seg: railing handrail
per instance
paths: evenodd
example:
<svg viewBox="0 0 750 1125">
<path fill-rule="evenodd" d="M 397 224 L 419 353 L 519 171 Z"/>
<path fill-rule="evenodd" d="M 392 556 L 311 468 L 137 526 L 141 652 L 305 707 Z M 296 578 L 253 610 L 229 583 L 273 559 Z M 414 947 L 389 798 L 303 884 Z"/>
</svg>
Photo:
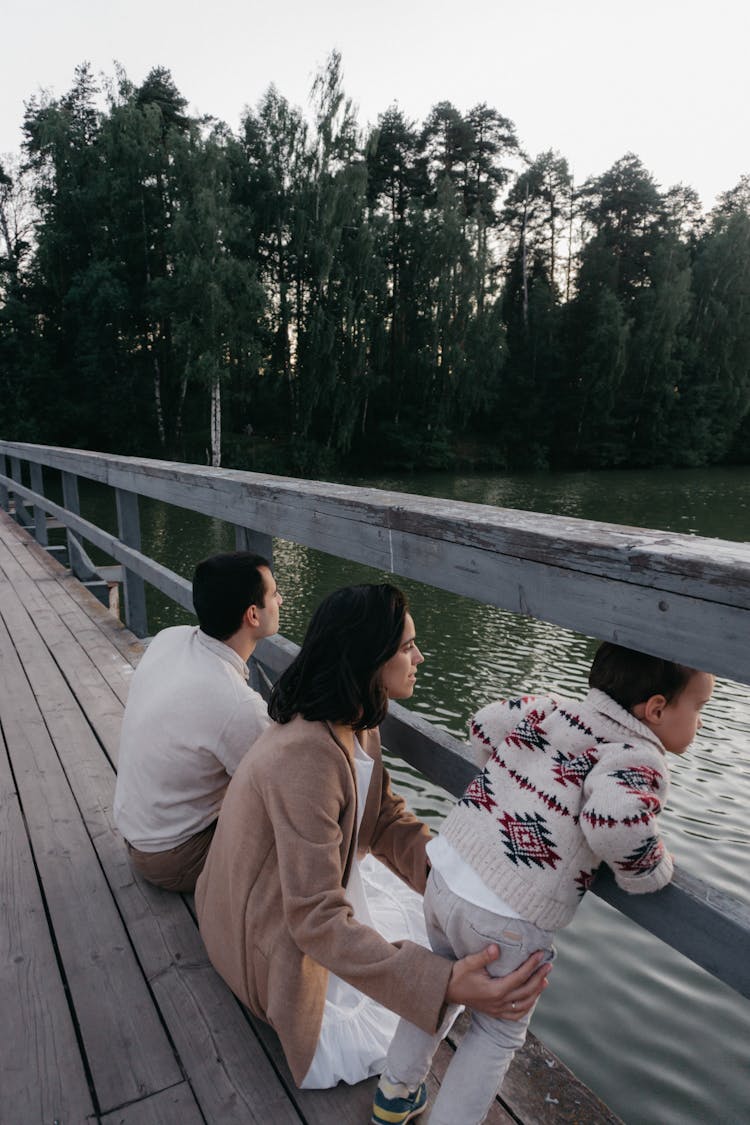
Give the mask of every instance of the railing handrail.
<svg viewBox="0 0 750 1125">
<path fill-rule="evenodd" d="M 431 585 L 710 670 L 736 680 L 750 682 L 750 545 L 742 544 L 369 489 L 22 443 L 0 441 L 0 501 L 10 492 L 35 507 L 37 537 L 42 527 L 39 513 L 46 512 L 123 564 L 126 569 L 126 600 L 138 597 L 138 582 L 147 581 L 191 612 L 190 583 L 140 551 L 137 506 L 126 502 L 141 495 L 228 521 L 243 534 L 281 537 Z M 655 895 L 625 895 L 606 874 L 597 879 L 593 892 L 745 996 L 750 996 L 750 960 L 737 955 L 750 938 L 750 906 L 680 870 L 671 885 Z M 387 746 L 434 782 L 457 796 L 476 772 L 461 743 L 408 710 L 393 704 L 382 730 Z M 105 531 L 79 516 L 76 477 L 80 476 L 114 487 L 118 502 L 119 536 Z M 42 495 L 40 470 L 34 473 L 36 489 L 21 483 L 21 461 L 62 471 L 66 501 L 60 506 Z M 257 658 L 275 675 L 291 660 L 296 647 L 282 638 L 269 638 L 258 647 Z M 11 475 L 4 473 L 6 456 L 11 458 Z"/>
<path fill-rule="evenodd" d="M 750 682 L 750 544 L 698 537 L 370 489 L 162 461 L 0 441 L 0 455 L 21 459 L 109 485 L 118 490 L 155 499 L 309 546 L 481 601 L 706 670 L 740 682 Z M 50 504 L 19 484 L 19 494 L 75 526 Z"/>
</svg>

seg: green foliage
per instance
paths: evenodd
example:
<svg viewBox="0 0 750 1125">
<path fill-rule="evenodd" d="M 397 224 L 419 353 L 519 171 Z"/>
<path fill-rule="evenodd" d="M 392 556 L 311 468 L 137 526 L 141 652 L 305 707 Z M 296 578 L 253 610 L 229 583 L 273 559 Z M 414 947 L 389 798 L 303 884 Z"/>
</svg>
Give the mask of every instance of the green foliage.
<svg viewBox="0 0 750 1125">
<path fill-rule="evenodd" d="M 711 224 L 697 244 L 692 275 L 692 309 L 683 366 L 683 377 L 678 388 L 679 409 L 675 411 L 675 441 L 690 452 L 690 463 L 703 465 L 729 457 L 746 462 L 749 445 L 742 440 L 750 407 L 750 201 L 750 193 L 744 194 L 744 206 L 737 206 L 737 192 L 726 194 L 711 217 Z"/>
<path fill-rule="evenodd" d="M 523 154 L 512 122 L 485 104 L 463 111 L 444 100 L 418 125 L 391 106 L 366 136 L 345 93 L 341 58 L 335 51 L 314 81 L 309 117 L 271 88 L 234 134 L 222 123 L 192 118 L 168 70 L 156 66 L 138 88 L 120 70 L 101 90 L 87 66 L 80 67 L 66 96 L 30 101 L 25 120 L 24 164 L 0 164 L 0 427 L 13 438 L 225 463 L 258 471 L 323 476 L 348 468 L 448 468 L 461 464 L 524 468 L 707 463 L 747 457 L 750 402 L 750 177 L 725 193 L 707 218 L 689 187 L 661 190 L 633 153 L 576 189 L 564 157 L 550 150 L 530 160 Z"/>
</svg>

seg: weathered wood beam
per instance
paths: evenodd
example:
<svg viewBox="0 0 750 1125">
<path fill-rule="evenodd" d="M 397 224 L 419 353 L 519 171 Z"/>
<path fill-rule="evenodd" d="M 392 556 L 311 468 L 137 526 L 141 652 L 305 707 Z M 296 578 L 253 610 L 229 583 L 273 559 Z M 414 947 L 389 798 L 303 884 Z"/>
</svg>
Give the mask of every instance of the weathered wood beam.
<svg viewBox="0 0 750 1125">
<path fill-rule="evenodd" d="M 7 512 L 9 508 L 9 501 L 8 488 L 5 482 L 8 480 L 7 471 L 6 457 L 4 453 L 0 453 L 0 486 L 0 507 Z"/>
<path fill-rule="evenodd" d="M 247 527 L 235 525 L 235 548 L 239 551 L 249 551 L 264 558 L 273 566 L 273 547 L 272 536 L 263 532 L 259 532 Z"/>
<path fill-rule="evenodd" d="M 22 468 L 21 459 L 17 456 L 10 455 L 10 478 L 8 482 L 14 494 L 15 517 L 17 522 L 24 527 L 29 528 L 33 525 L 33 520 L 31 515 L 25 506 L 22 498 L 20 494 L 20 487 L 22 484 Z"/>
<path fill-rule="evenodd" d="M 45 513 L 42 508 L 34 506 L 34 532 L 37 542 L 45 548 L 48 544 L 47 523 Z M 31 488 L 38 494 L 44 494 L 43 471 L 42 465 L 37 463 L 30 463 L 30 476 Z"/>
<path fill-rule="evenodd" d="M 0 443 L 0 452 L 35 460 L 120 488 L 287 539 L 484 602 L 699 667 L 750 684 L 750 545 L 381 491 L 235 471 L 13 443 Z"/>
<path fill-rule="evenodd" d="M 144 578 L 136 572 L 126 567 L 124 571 L 124 581 L 125 619 L 128 626 L 137 636 L 145 637 L 148 632 Z M 140 518 L 138 496 L 134 493 L 119 489 L 115 491 L 119 538 L 122 542 L 140 553 L 141 545 Z"/>
<path fill-rule="evenodd" d="M 191 586 L 190 582 L 135 549 L 125 546 L 118 538 L 50 500 L 23 487 L 23 495 L 42 506 L 71 531 L 75 532 L 145 579 L 167 596 L 189 612 L 193 612 Z"/>
</svg>

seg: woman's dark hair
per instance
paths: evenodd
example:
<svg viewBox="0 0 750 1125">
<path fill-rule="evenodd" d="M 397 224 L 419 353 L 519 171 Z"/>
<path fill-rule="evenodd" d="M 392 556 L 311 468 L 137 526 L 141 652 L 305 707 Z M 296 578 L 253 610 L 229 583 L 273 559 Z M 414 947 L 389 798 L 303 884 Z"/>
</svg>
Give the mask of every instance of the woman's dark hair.
<svg viewBox="0 0 750 1125">
<path fill-rule="evenodd" d="M 387 711 L 388 699 L 380 678 L 380 668 L 399 650 L 408 606 L 404 594 L 392 584 L 346 586 L 329 595 L 316 609 L 311 619 L 299 653 L 274 686 L 269 703 L 269 714 L 274 721 L 285 724 L 298 714 L 310 721 L 321 720 L 350 724 L 355 730 L 369 729 L 381 723 Z"/>
<path fill-rule="evenodd" d="M 633 707 L 655 695 L 662 694 L 669 703 L 685 688 L 696 669 L 632 650 L 604 641 L 596 652 L 589 676 L 589 686 L 603 691 L 626 710 L 631 711 Z"/>
<path fill-rule="evenodd" d="M 213 555 L 198 563 L 193 576 L 192 592 L 194 608 L 202 631 L 215 639 L 225 641 L 239 630 L 245 612 L 251 604 L 263 609 L 265 593 L 264 577 L 259 568 L 270 566 L 267 560 L 256 554 L 241 551 Z"/>
</svg>

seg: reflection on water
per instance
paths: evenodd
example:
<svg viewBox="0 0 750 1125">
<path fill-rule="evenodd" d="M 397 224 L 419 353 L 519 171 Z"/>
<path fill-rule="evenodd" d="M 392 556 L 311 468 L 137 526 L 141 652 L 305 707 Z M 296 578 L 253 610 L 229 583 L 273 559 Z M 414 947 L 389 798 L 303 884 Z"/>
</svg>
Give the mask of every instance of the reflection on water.
<svg viewBox="0 0 750 1125">
<path fill-rule="evenodd" d="M 750 1004 L 590 895 L 571 926 L 559 935 L 559 956 L 550 986 L 534 1017 L 534 1031 L 631 1125 L 740 1124 L 750 1120 Z M 488 700 L 548 688 L 575 695 L 583 694 L 595 642 L 577 634 L 407 581 L 397 580 L 408 594 L 425 660 L 411 706 L 458 737 L 464 737 L 468 716 Z M 618 523 L 744 540 L 750 539 L 750 469 L 681 472 L 460 476 L 431 475 L 352 482 L 372 486 Z M 662 826 L 679 865 L 750 902 L 750 694 L 747 687 L 721 680 L 706 711 L 697 745 L 683 758 L 671 759 L 673 783 Z M 299 643 L 312 610 L 322 597 L 343 583 L 388 579 L 387 574 L 276 540 L 274 565 L 283 600 L 282 632 Z M 188 578 L 202 556 L 234 547 L 233 530 L 220 522 L 144 500 L 141 507 L 144 551 Z M 417 813 L 438 826 L 451 801 L 409 768 L 393 762 L 395 783 Z M 150 590 L 148 600 L 151 630 L 190 618 Z M 115 526 L 111 503 L 101 515 L 101 493 L 83 489 L 84 514 L 106 526 Z"/>
<path fill-rule="evenodd" d="M 622 472 L 495 474 L 458 475 L 426 474 L 408 478 L 386 477 L 350 482 L 368 484 L 376 487 L 586 519 L 744 541 L 750 540 L 750 472 L 745 466 L 726 469 Z"/>
</svg>

